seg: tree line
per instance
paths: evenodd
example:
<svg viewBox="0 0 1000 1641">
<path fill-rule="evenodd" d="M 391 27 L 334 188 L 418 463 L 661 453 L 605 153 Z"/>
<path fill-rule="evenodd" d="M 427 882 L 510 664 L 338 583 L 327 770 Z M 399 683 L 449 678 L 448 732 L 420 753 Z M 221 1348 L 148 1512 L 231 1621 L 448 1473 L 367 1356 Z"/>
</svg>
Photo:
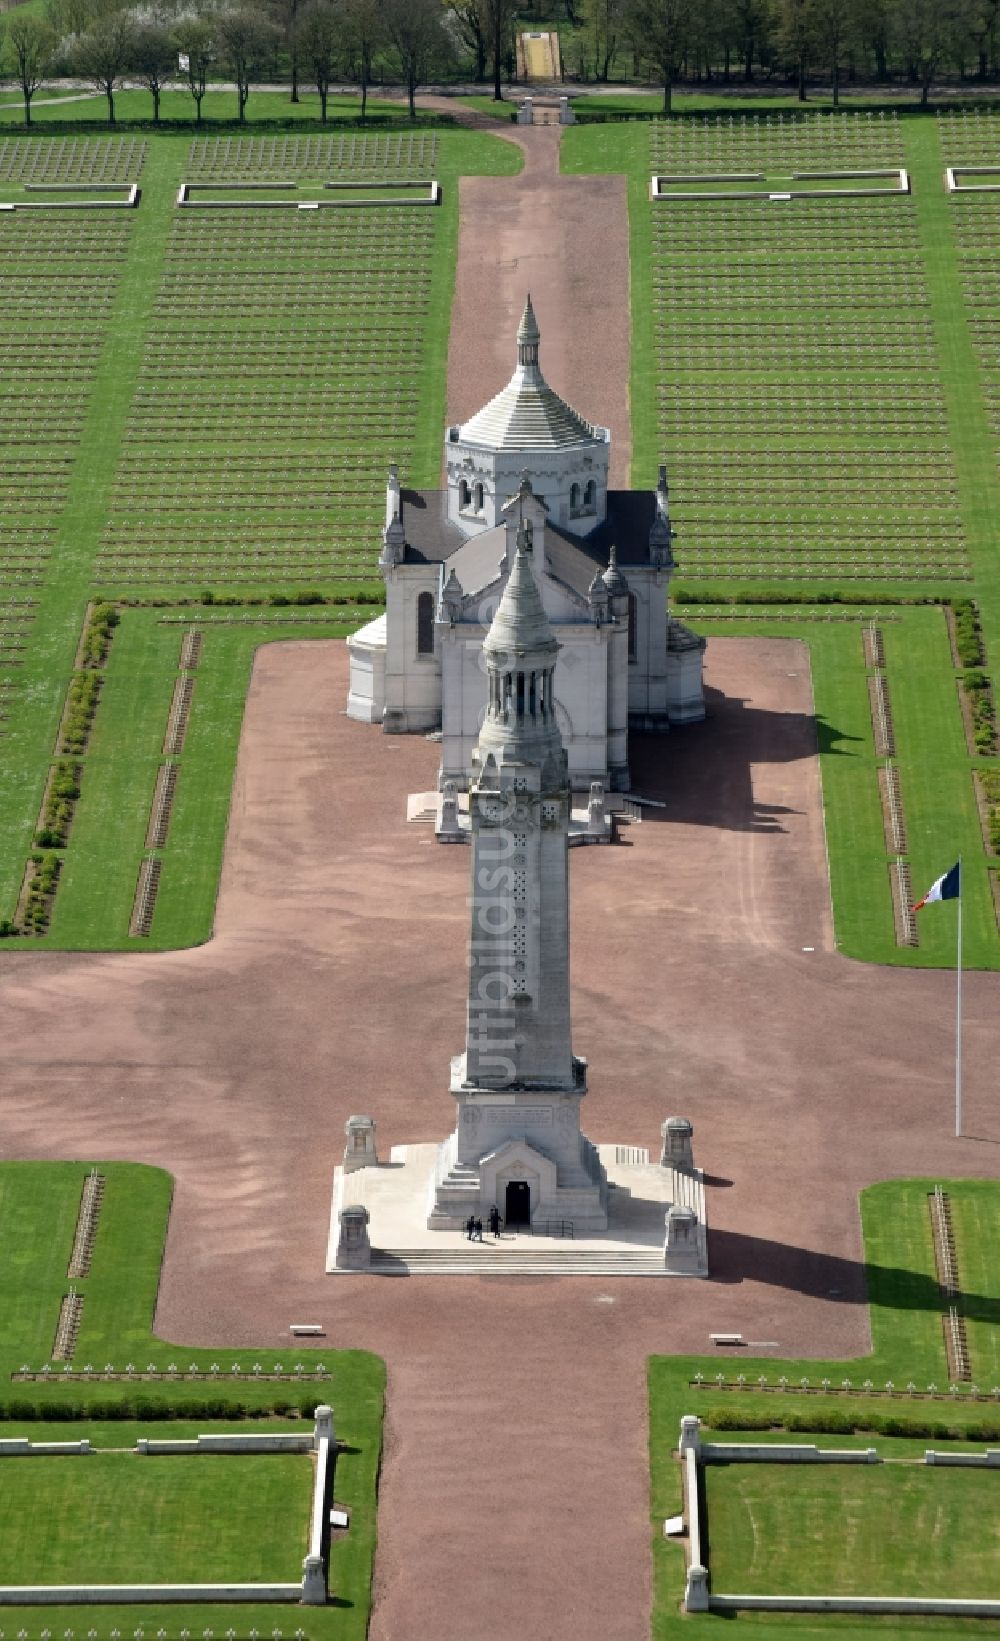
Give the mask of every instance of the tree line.
<svg viewBox="0 0 1000 1641">
<path fill-rule="evenodd" d="M 235 85 L 237 119 L 244 123 L 251 86 L 260 80 L 288 84 L 292 102 L 300 101 L 300 88 L 307 84 L 318 93 L 322 121 L 326 123 L 331 86 L 344 83 L 358 89 L 363 120 L 376 72 L 406 86 L 411 118 L 415 116 L 415 91 L 433 77 L 451 72 L 468 50 L 461 11 L 436 0 L 239 0 L 191 7 L 188 0 L 145 0 L 140 6 L 121 6 L 118 0 L 47 0 L 42 14 L 17 10 L 0 19 L 0 36 L 7 73 L 21 89 L 26 126 L 31 124 L 31 101 L 44 82 L 63 77 L 81 80 L 106 97 L 109 124 L 115 124 L 115 96 L 124 85 L 137 85 L 150 92 L 153 123 L 159 122 L 161 95 L 166 88 L 186 88 L 193 101 L 196 123 L 202 123 L 202 103 L 210 85 L 223 79 Z M 481 0 L 484 49 L 495 70 L 495 90 L 499 99 L 513 13 L 509 0 Z"/>
<path fill-rule="evenodd" d="M 3 62 L 23 96 L 25 123 L 30 125 L 32 98 L 45 81 L 64 76 L 85 82 L 106 97 L 109 124 L 115 122 L 115 94 L 124 85 L 137 85 L 150 92 L 153 122 L 159 122 L 162 91 L 179 86 L 190 92 L 198 124 L 209 85 L 222 79 L 235 86 L 237 119 L 244 122 L 251 85 L 262 80 L 285 83 L 295 103 L 304 84 L 316 90 L 325 123 L 331 87 L 344 82 L 358 89 L 364 119 L 370 86 L 385 77 L 405 85 L 412 118 L 417 88 L 434 80 L 455 77 L 491 83 L 496 100 L 515 71 L 514 37 L 525 10 L 513 0 L 200 0 L 147 0 L 123 7 L 119 0 L 48 0 L 42 13 L 15 11 L 0 19 Z M 815 80 L 832 86 L 834 104 L 847 80 L 914 84 L 926 104 L 932 83 L 947 73 L 983 81 L 997 77 L 1000 45 L 1000 0 L 562 0 L 567 26 L 561 35 L 564 70 L 572 78 L 608 81 L 617 70 L 662 87 L 664 112 L 669 113 L 675 85 L 758 80 L 794 85 L 804 103 Z"/>
<path fill-rule="evenodd" d="M 670 111 L 672 89 L 676 84 L 766 80 L 796 87 L 799 101 L 806 102 L 813 81 L 831 86 L 835 105 L 846 80 L 917 86 L 926 105 L 931 85 L 945 74 L 985 81 L 997 78 L 1000 46 L 1000 0 L 564 0 L 577 30 L 568 49 L 569 69 L 582 77 L 607 81 L 623 59 L 636 78 L 647 78 L 663 87 L 665 113 Z"/>
</svg>

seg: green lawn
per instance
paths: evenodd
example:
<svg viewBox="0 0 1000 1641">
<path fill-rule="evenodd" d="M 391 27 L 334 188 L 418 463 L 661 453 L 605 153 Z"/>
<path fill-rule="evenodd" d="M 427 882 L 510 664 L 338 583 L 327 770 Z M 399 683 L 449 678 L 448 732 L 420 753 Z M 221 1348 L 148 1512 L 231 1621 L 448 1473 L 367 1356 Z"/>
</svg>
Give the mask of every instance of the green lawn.
<svg viewBox="0 0 1000 1641">
<path fill-rule="evenodd" d="M 967 748 L 941 611 L 905 609 L 896 602 L 974 596 L 980 609 L 989 670 L 1000 651 L 1000 573 L 995 546 L 1000 506 L 996 357 L 989 351 L 992 310 L 1000 295 L 981 275 L 1000 226 L 993 204 L 963 215 L 941 185 L 945 159 L 980 158 L 996 139 L 992 117 L 964 124 L 956 117 L 772 119 L 752 101 L 728 103 L 721 119 L 574 127 L 565 134 L 563 169 L 626 173 L 631 233 L 633 482 L 650 483 L 661 455 L 668 458 L 679 564 L 674 592 L 697 603 L 704 598 L 871 598 L 870 614 L 881 608 L 914 898 L 963 853 L 970 965 L 1000 967 L 1000 942 L 972 782 L 973 759 Z M 707 604 L 691 615 L 695 627 L 708 633 L 784 632 L 810 644 L 818 715 L 835 926 L 840 949 L 870 961 L 946 965 L 954 962 L 954 916 L 919 919 L 920 949 L 897 948 L 860 633 L 784 621 L 713 624 Z M 829 168 L 906 164 L 913 180 L 911 199 L 653 205 L 647 196 L 651 171 L 820 169 L 825 154 Z"/>
<path fill-rule="evenodd" d="M 190 1455 L 147 1458 L 127 1451 L 75 1458 L 46 1457 L 7 1465 L 0 1502 L 0 1581 L 5 1583 L 258 1582 L 297 1582 L 307 1545 L 312 1489 L 312 1468 L 307 1454 Z"/>
<path fill-rule="evenodd" d="M 50 1359 L 83 1184 L 91 1163 L 0 1163 L 0 1305 L 0 1434 L 69 1441 L 86 1435 L 100 1447 L 131 1447 L 139 1434 L 192 1435 L 203 1429 L 288 1428 L 287 1415 L 329 1400 L 334 1407 L 339 1441 L 334 1487 L 336 1500 L 352 1511 L 351 1528 L 332 1549 L 330 1580 L 337 1604 L 310 1614 L 309 1641 L 362 1641 L 367 1633 L 384 1392 L 384 1364 L 366 1352 L 317 1350 L 298 1343 L 281 1352 L 231 1349 L 220 1339 L 210 1348 L 178 1346 L 157 1337 L 151 1329 L 172 1190 L 171 1177 L 149 1166 L 96 1162 L 106 1183 L 90 1273 L 73 1284 L 85 1300 L 74 1366 L 94 1365 L 93 1382 L 59 1383 L 59 1363 L 47 1381 L 10 1379 L 24 1364 L 36 1372 Z M 240 1494 L 238 1514 L 250 1532 L 220 1527 L 234 1494 L 224 1458 L 218 1470 L 207 1468 L 189 1528 L 180 1526 L 185 1502 L 173 1493 L 179 1535 L 175 1545 L 177 1576 L 189 1543 L 204 1544 L 221 1531 L 229 1549 L 220 1548 L 219 1577 L 297 1577 L 308 1517 L 309 1471 L 280 1480 L 283 1461 L 263 1479 L 253 1474 L 257 1503 Z M 220 1627 L 275 1627 L 274 1608 L 211 1609 L 211 1622 Z M 143 1609 L 143 1623 L 204 1628 L 208 1614 L 203 1607 Z M 68 1511 L 59 1529 L 48 1526 L 53 1501 L 46 1495 L 41 1509 L 25 1517 L 23 1532 L 65 1534 L 67 1557 L 78 1540 Z M 93 1485 L 98 1472 L 87 1458 L 56 1461 L 58 1486 Z M 186 1460 L 149 1459 L 151 1484 L 182 1488 Z M 326 1368 L 325 1379 L 270 1381 L 252 1376 L 256 1360 L 269 1372 L 279 1362 L 287 1373 Z M 270 1476 L 282 1496 L 296 1500 L 290 1538 L 280 1537 L 281 1498 L 260 1495 Z M 194 1365 L 207 1375 L 216 1363 L 220 1373 L 200 1380 L 164 1377 L 174 1362 L 182 1374 Z M 122 1621 L 122 1609 L 96 1609 L 91 1620 L 105 1629 Z M 46 1621 L 75 1626 L 79 1609 L 46 1609 Z M 19 1486 L 28 1486 L 41 1459 L 16 1467 Z M 13 1555 L 10 1522 L 0 1524 L 1 1555 Z M 133 1363 L 136 1379 L 101 1377 L 107 1363 L 120 1375 Z M 252 1417 L 283 1401 L 284 1419 Z M 18 1582 L 30 1576 L 24 1554 L 18 1556 Z M 107 1510 L 121 1510 L 127 1532 L 127 1503 L 111 1500 Z M 143 1531 L 140 1502 L 133 1545 Z M 147 1562 L 152 1580 L 167 1575 Z M 224 1504 L 210 1490 L 226 1485 Z M 145 1376 L 148 1363 L 158 1368 L 158 1376 Z M 232 1376 L 234 1361 L 246 1377 Z"/>
<path fill-rule="evenodd" d="M 82 85 L 75 90 L 39 88 L 33 103 L 32 125 L 46 125 L 52 121 L 79 124 L 107 123 L 107 102 L 104 94 Z M 287 92 L 252 92 L 247 103 L 246 122 L 249 127 L 260 121 L 289 120 L 319 123 L 321 114 L 319 95 L 305 88 L 300 93 L 299 103 L 292 103 Z M 141 90 L 124 90 L 115 93 L 116 122 L 151 121 L 153 110 L 151 94 Z M 202 118 L 210 132 L 212 121 L 236 122 L 237 114 L 236 92 L 209 90 L 202 101 Z M 195 127 L 195 103 L 185 89 L 165 90 L 160 99 L 160 118 L 164 121 L 184 121 Z M 328 123 L 360 119 L 360 97 L 346 94 L 328 97 Z M 409 123 L 406 101 L 368 98 L 367 113 Z M 23 124 L 23 100 L 6 93 L 0 103 L 0 119 L 16 126 Z M 65 107 L 48 102 L 56 97 Z"/>
<path fill-rule="evenodd" d="M 985 1471 L 925 1467 L 917 1461 L 899 1461 L 891 1442 L 882 1442 L 878 1451 L 888 1462 L 878 1466 L 730 1464 L 705 1466 L 713 1590 L 724 1593 L 952 1596 L 959 1590 L 966 1599 L 996 1597 L 1000 1586 L 1000 1518 L 997 1475 Z"/>
<path fill-rule="evenodd" d="M 304 636 L 342 636 L 375 611 L 355 605 L 356 592 L 382 593 L 374 568 L 385 469 L 396 458 L 409 483 L 434 483 L 438 474 L 460 175 L 517 169 L 519 151 L 485 134 L 401 125 L 397 134 L 300 137 L 220 139 L 185 132 L 133 137 L 21 138 L 0 163 L 0 187 L 34 181 L 142 178 L 141 209 L 98 218 L 70 212 L 13 217 L 0 254 L 0 269 L 20 279 L 7 316 L 36 362 L 0 384 L 1 440 L 16 471 L 0 546 L 0 741 L 6 773 L 0 800 L 0 919 L 14 915 L 89 598 L 131 598 L 160 606 L 124 613 L 109 656 L 46 943 L 72 948 L 124 947 L 184 627 L 159 625 L 178 603 L 231 593 L 260 601 L 318 590 L 343 601 Z M 151 942 L 190 945 L 210 934 L 243 699 L 255 645 L 294 632 L 295 613 L 210 630 L 197 682 Z M 391 181 L 434 174 L 443 185 L 443 205 L 433 210 L 392 207 L 301 219 L 295 214 L 183 213 L 173 205 L 178 182 L 257 174 L 314 184 L 339 166 L 343 175 Z M 66 309 L 55 346 L 45 345 L 52 305 Z M 381 354 L 359 375 L 357 349 Z M 93 285 L 77 280 L 82 264 L 92 270 Z M 22 647 L 4 651 L 7 629 Z M 276 335 L 275 299 L 285 315 Z"/>
<path fill-rule="evenodd" d="M 993 1181 L 894 1180 L 863 1191 L 861 1209 L 873 1348 L 871 1356 L 839 1361 L 701 1357 L 652 1357 L 649 1366 L 652 1537 L 655 1579 L 653 1635 L 666 1641 L 674 1635 L 683 1581 L 682 1555 L 662 1535 L 663 1519 L 680 1508 L 681 1475 L 674 1457 L 681 1414 L 698 1413 L 707 1432 L 727 1421 L 721 1440 L 807 1441 L 830 1446 L 874 1446 L 899 1459 L 915 1459 L 928 1447 L 948 1446 L 950 1432 L 969 1432 L 963 1445 L 983 1446 L 982 1428 L 1000 1426 L 1000 1402 L 993 1397 L 1000 1329 L 1000 1185 Z M 988 1402 L 950 1393 L 926 1193 L 940 1182 L 951 1198 L 962 1297 L 959 1306 L 966 1316 L 974 1379 L 989 1396 Z M 728 1621 L 747 1626 L 768 1641 L 789 1635 L 789 1641 L 831 1635 L 850 1641 L 881 1633 L 913 1636 L 911 1621 L 742 1614 Z M 836 1572 L 841 1523 L 834 1505 L 825 1522 L 811 1531 L 805 1546 L 797 1533 L 787 1532 L 779 1559 L 784 1582 L 773 1589 L 833 1589 L 818 1576 L 825 1566 Z M 736 1592 L 764 1587 L 741 1582 L 732 1560 L 717 1564 L 718 1531 L 710 1524 L 710 1560 L 715 1590 Z M 969 1543 L 976 1555 L 989 1543 L 994 1557 L 991 1594 L 1000 1586 L 995 1517 L 981 1507 Z M 853 1475 L 859 1486 L 874 1476 L 911 1476 L 893 1466 L 883 1471 L 794 1471 L 797 1476 Z M 958 1637 L 968 1632 L 959 1620 L 921 1620 L 919 1633 Z M 847 1418 L 860 1428 L 853 1434 L 815 1434 L 808 1428 L 815 1420 Z M 908 1439 L 876 1428 L 885 1419 L 919 1422 L 920 1434 Z M 874 1516 L 873 1555 L 897 1518 L 888 1508 Z M 977 1622 L 976 1635 L 1000 1636 L 1000 1622 Z M 917 1499 L 899 1509 L 899 1519 L 911 1523 L 920 1505 Z M 719 1617 L 691 1617 L 685 1623 L 719 1626 Z M 907 1394 L 910 1383 L 921 1393 L 934 1386 L 934 1396 Z M 731 1388 L 721 1389 L 715 1381 L 720 1372 Z M 759 1531 L 761 1558 L 769 1535 Z M 790 1420 L 787 1431 L 766 1429 Z M 966 1478 L 974 1471 L 939 1472 Z M 895 1395 L 875 1394 L 891 1383 Z M 732 1388 L 741 1374 L 747 1388 Z"/>
</svg>

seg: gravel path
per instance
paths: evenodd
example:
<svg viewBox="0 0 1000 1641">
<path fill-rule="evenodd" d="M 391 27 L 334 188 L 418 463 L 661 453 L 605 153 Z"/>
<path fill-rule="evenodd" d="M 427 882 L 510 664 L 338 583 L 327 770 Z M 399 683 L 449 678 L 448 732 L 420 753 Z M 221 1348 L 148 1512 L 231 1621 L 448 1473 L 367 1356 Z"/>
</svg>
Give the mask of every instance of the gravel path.
<svg viewBox="0 0 1000 1641">
<path fill-rule="evenodd" d="M 331 1177 L 351 1111 L 372 1111 L 382 1144 L 440 1138 L 453 1120 L 446 1064 L 462 1043 L 466 851 L 440 849 L 426 828 L 403 825 L 404 793 L 431 785 L 438 749 L 421 739 L 386 738 L 341 716 L 347 670 L 343 644 L 270 645 L 259 653 L 248 701 L 214 941 L 197 950 L 159 955 L 2 955 L 3 1153 L 23 1157 L 121 1157 L 160 1163 L 178 1178 L 156 1326 L 175 1342 L 282 1346 L 290 1319 L 322 1320 L 332 1345 L 371 1347 L 389 1362 L 389 1404 L 372 1635 L 379 1641 L 516 1641 L 638 1641 L 647 1635 L 650 1586 L 644 1365 L 650 1352 L 706 1349 L 710 1330 L 734 1328 L 798 1354 L 859 1353 L 867 1344 L 856 1191 L 870 1179 L 924 1172 L 994 1174 L 1000 1130 L 992 1096 L 996 977 L 968 975 L 968 1127 L 980 1140 L 949 1140 L 952 976 L 856 966 L 833 953 L 806 651 L 791 641 L 714 640 L 709 651 L 712 718 L 705 726 L 635 746 L 638 791 L 668 801 L 615 849 L 575 851 L 571 860 L 575 1045 L 592 1065 L 584 1122 L 591 1136 L 656 1147 L 661 1118 L 680 1110 L 695 1120 L 699 1158 L 711 1175 L 711 1282 L 328 1278 L 323 1272 Z"/>
</svg>

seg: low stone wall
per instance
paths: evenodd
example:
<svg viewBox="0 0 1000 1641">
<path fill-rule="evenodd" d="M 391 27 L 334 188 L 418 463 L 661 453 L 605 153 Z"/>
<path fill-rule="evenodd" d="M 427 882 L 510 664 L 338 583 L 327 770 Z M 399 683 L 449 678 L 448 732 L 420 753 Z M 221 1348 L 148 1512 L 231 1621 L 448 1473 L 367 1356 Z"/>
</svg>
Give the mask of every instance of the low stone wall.
<svg viewBox="0 0 1000 1641">
<path fill-rule="evenodd" d="M 43 1456 L 59 1456 L 91 1453 L 93 1450 L 89 1438 L 74 1442 L 32 1442 L 25 1438 L 7 1438 L 0 1440 L 0 1457 Z"/>
<path fill-rule="evenodd" d="M 709 1610 L 722 1612 L 751 1611 L 828 1612 L 876 1615 L 950 1616 L 963 1617 L 1000 1617 L 1000 1600 L 926 1599 L 917 1598 L 873 1597 L 730 1595 L 709 1595 Z"/>
<path fill-rule="evenodd" d="M 810 1444 L 790 1444 L 736 1443 L 730 1444 L 702 1443 L 699 1449 L 704 1463 L 735 1462 L 762 1462 L 778 1464 L 799 1463 L 872 1464 L 881 1462 L 876 1449 L 822 1449 Z"/>
<path fill-rule="evenodd" d="M 136 1445 L 137 1453 L 147 1455 L 185 1455 L 208 1452 L 235 1454 L 283 1452 L 312 1452 L 315 1440 L 311 1434 L 246 1434 L 200 1435 L 192 1439 L 171 1439 L 138 1438 Z"/>
<path fill-rule="evenodd" d="M 52 1585 L 0 1586 L 0 1606 L 39 1605 L 112 1605 L 146 1603 L 229 1603 L 299 1602 L 302 1596 L 301 1583 L 288 1584 L 180 1584 L 158 1585 Z"/>
<path fill-rule="evenodd" d="M 985 1467 L 1000 1467 L 1000 1448 L 987 1448 L 984 1453 L 955 1453 L 925 1450 L 924 1464 L 942 1466 Z"/>
</svg>

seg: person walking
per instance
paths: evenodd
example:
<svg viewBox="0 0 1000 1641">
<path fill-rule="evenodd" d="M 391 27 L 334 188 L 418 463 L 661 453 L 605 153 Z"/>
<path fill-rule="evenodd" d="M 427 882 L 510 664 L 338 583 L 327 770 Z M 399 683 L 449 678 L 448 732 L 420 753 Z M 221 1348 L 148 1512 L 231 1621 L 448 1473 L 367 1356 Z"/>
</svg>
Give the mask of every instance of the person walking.
<svg viewBox="0 0 1000 1641">
<path fill-rule="evenodd" d="M 483 1240 L 483 1226 L 482 1221 L 478 1216 L 475 1220 L 475 1239 L 481 1243 Z"/>
<path fill-rule="evenodd" d="M 466 1223 L 466 1232 L 467 1238 L 470 1242 L 474 1239 L 475 1231 L 475 1220 L 474 1216 L 470 1215 Z"/>
<path fill-rule="evenodd" d="M 498 1209 L 495 1204 L 491 1209 L 489 1215 L 489 1224 L 491 1232 L 496 1240 L 500 1238 L 500 1217 Z"/>
</svg>

